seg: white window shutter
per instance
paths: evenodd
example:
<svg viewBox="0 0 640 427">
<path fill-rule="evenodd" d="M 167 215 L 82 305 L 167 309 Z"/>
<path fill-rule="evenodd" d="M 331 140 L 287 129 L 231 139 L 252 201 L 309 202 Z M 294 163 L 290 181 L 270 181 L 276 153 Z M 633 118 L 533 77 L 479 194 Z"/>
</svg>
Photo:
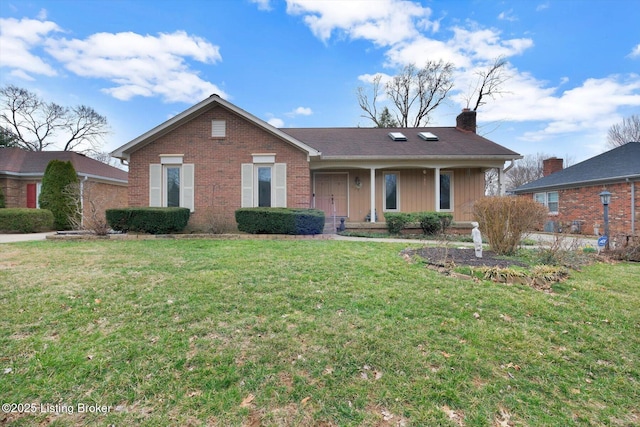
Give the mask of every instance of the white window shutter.
<svg viewBox="0 0 640 427">
<path fill-rule="evenodd" d="M 194 211 L 194 164 L 183 164 L 182 167 L 182 200 L 181 206 L 187 208 L 192 212 Z"/>
<path fill-rule="evenodd" d="M 287 185 L 286 178 L 287 170 L 286 163 L 276 163 L 274 166 L 274 207 L 287 207 Z"/>
<path fill-rule="evenodd" d="M 253 164 L 242 164 L 241 169 L 241 207 L 253 207 L 253 174 L 254 168 Z"/>
<path fill-rule="evenodd" d="M 162 206 L 162 164 L 150 164 L 149 171 L 149 207 L 158 207 Z"/>
</svg>

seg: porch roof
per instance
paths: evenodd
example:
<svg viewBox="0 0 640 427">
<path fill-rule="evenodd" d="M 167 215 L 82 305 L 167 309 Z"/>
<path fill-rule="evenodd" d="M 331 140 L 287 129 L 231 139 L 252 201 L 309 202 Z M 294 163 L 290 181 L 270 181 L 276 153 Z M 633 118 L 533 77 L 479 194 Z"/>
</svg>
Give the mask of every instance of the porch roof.
<svg viewBox="0 0 640 427">
<path fill-rule="evenodd" d="M 422 128 L 281 128 L 282 131 L 314 148 L 321 153 L 321 160 L 392 159 L 431 158 L 500 158 L 506 160 L 522 158 L 519 154 L 472 132 L 463 131 L 455 127 L 424 127 Z M 418 134 L 422 132 L 428 132 L 437 136 L 438 140 L 424 140 Z M 388 136 L 392 132 L 401 132 L 407 140 L 394 140 Z"/>
</svg>

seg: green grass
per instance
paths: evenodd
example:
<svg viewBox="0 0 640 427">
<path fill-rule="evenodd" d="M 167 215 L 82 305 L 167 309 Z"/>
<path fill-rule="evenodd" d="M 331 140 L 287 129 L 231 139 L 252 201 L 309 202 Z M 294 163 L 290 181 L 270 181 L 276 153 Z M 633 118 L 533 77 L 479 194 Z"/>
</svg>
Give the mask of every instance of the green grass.
<svg viewBox="0 0 640 427">
<path fill-rule="evenodd" d="M 152 240 L 126 241 L 38 242 L 0 245 L 0 401 L 72 406 L 74 414 L 0 414 L 0 424 L 23 426 L 40 425 L 74 425 L 367 426 L 390 425 L 433 426 L 530 426 L 637 425 L 640 421 L 640 290 L 640 264 L 595 264 L 573 273 L 568 281 L 555 285 L 551 295 L 525 287 L 445 278 L 417 263 L 408 263 L 398 254 L 405 246 L 386 243 L 325 241 L 280 241 Z M 77 414 L 77 404 L 111 405 L 107 414 Z"/>
</svg>

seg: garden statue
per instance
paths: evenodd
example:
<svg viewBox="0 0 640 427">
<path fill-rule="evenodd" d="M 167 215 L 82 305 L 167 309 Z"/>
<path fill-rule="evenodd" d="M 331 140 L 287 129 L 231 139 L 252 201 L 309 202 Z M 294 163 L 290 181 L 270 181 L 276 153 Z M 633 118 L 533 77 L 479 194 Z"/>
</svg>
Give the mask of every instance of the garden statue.
<svg viewBox="0 0 640 427">
<path fill-rule="evenodd" d="M 475 256 L 478 258 L 482 258 L 482 238 L 481 233 L 478 227 L 480 227 L 479 226 L 478 222 L 472 222 L 473 229 L 472 230 L 472 236 L 474 244 L 475 252 Z"/>
</svg>

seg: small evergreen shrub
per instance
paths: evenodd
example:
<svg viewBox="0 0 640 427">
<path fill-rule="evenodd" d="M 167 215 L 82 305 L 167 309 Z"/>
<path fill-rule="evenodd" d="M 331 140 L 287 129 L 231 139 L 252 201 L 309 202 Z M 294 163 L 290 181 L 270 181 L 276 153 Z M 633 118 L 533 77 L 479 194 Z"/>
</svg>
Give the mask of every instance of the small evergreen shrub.
<svg viewBox="0 0 640 427">
<path fill-rule="evenodd" d="M 413 221 L 413 218 L 411 214 L 407 213 L 386 212 L 384 215 L 388 230 L 390 234 L 399 234 L 409 223 Z"/>
<path fill-rule="evenodd" d="M 77 184 L 78 180 L 76 172 L 71 162 L 69 161 L 51 160 L 47 166 L 42 181 L 42 186 L 39 198 L 39 204 L 41 208 L 50 210 L 54 216 L 54 227 L 58 230 L 66 230 L 71 229 L 74 222 L 78 222 L 79 218 L 75 218 L 80 210 L 77 205 L 80 202 L 69 196 L 65 192 L 69 185 Z"/>
<path fill-rule="evenodd" d="M 433 235 L 441 232 L 444 233 L 451 224 L 453 219 L 452 214 L 440 212 L 424 212 L 404 213 L 388 212 L 384 214 L 389 234 L 398 234 L 410 224 L 419 223 L 422 230 L 425 235 Z"/>
<path fill-rule="evenodd" d="M 442 227 L 441 221 L 439 216 L 434 212 L 421 212 L 416 214 L 416 218 L 420 224 L 423 234 L 428 235 L 432 235 L 437 233 L 441 231 Z"/>
<path fill-rule="evenodd" d="M 106 218 L 109 225 L 113 230 L 124 232 L 140 232 L 152 234 L 166 234 L 180 232 L 186 227 L 190 216 L 190 210 L 187 208 L 171 207 L 143 207 L 139 208 L 128 208 L 106 209 Z"/>
<path fill-rule="evenodd" d="M 252 234 L 277 234 L 300 235 L 311 235 L 320 234 L 324 231 L 325 217 L 323 210 L 312 209 L 292 208 L 242 208 L 235 211 L 235 218 L 240 231 Z"/>
<path fill-rule="evenodd" d="M 11 232 L 28 233 L 49 231 L 53 230 L 54 221 L 54 217 L 51 211 L 44 209 L 14 208 L 5 208 L 0 210 L 0 232 Z"/>
<path fill-rule="evenodd" d="M 2 187 L 0 187 L 0 208 L 4 208 L 6 207 L 5 202 L 5 198 L 4 193 Z"/>
</svg>

